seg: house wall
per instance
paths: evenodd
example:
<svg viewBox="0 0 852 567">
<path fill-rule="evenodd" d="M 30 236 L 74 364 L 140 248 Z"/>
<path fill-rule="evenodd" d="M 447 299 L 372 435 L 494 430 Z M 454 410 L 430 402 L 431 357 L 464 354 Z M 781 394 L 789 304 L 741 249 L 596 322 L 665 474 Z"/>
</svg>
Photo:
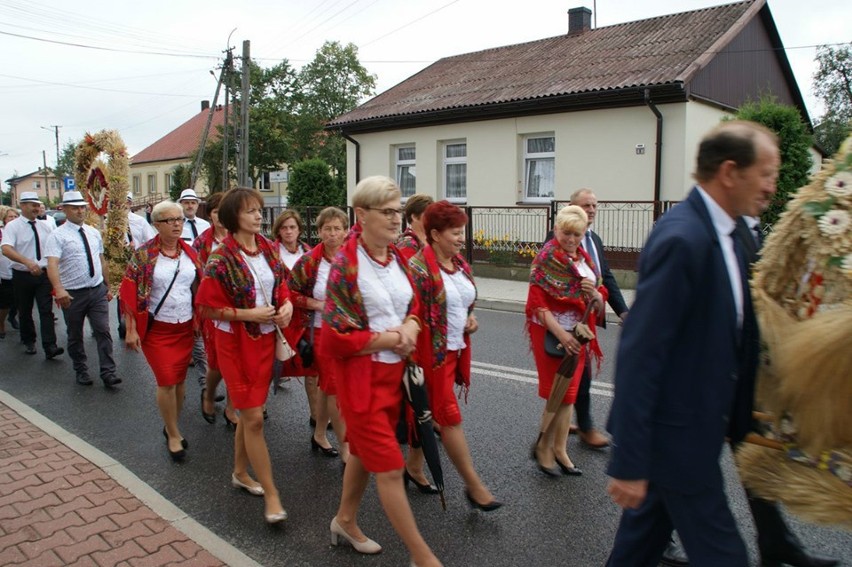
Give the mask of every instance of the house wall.
<svg viewBox="0 0 852 567">
<path fill-rule="evenodd" d="M 360 144 L 361 178 L 378 174 L 396 178 L 395 147 L 414 144 L 416 151 L 417 192 L 443 199 L 442 174 L 442 142 L 454 140 L 467 140 L 467 206 L 513 206 L 518 204 L 537 205 L 551 200 L 528 201 L 523 199 L 523 140 L 526 135 L 552 133 L 555 137 L 556 200 L 567 200 L 574 191 L 583 187 L 593 188 L 601 201 L 653 201 L 656 135 L 656 118 L 647 106 L 522 117 L 476 122 L 471 122 L 352 135 Z M 699 102 L 658 105 L 663 121 L 661 200 L 680 200 L 692 182 L 691 177 L 697 144 L 703 134 L 719 122 L 725 112 Z M 348 192 L 350 197 L 356 184 L 355 165 L 355 146 L 348 142 Z M 644 146 L 644 154 L 636 153 L 639 145 Z"/>
<path fill-rule="evenodd" d="M 52 173 L 47 175 L 47 186 L 45 183 L 45 177 L 42 175 L 32 175 L 16 179 L 14 183 L 10 186 L 12 197 L 12 206 L 18 206 L 18 199 L 21 193 L 35 191 L 44 203 L 48 198 L 54 202 L 60 197 L 62 186 L 62 181 L 58 179 Z"/>
</svg>

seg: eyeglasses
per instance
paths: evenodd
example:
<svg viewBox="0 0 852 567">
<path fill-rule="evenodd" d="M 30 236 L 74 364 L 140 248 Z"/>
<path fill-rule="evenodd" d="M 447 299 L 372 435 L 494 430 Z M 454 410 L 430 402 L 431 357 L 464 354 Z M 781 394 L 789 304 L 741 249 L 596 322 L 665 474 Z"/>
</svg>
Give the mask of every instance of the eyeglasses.
<svg viewBox="0 0 852 567">
<path fill-rule="evenodd" d="M 403 209 L 388 208 L 384 208 L 364 207 L 365 209 L 370 210 L 378 211 L 389 220 L 393 220 L 397 216 L 401 217 L 403 213 Z"/>
<path fill-rule="evenodd" d="M 169 218 L 161 219 L 155 222 L 163 223 L 166 223 L 172 225 L 177 225 L 183 222 L 185 218 L 181 217 L 171 217 L 173 218 Z"/>
</svg>

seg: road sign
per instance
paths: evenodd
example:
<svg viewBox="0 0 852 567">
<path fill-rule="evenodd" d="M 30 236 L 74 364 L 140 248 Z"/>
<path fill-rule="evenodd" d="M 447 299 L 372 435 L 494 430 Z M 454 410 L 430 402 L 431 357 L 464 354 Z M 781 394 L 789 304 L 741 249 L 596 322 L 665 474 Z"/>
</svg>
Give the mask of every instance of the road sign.
<svg viewBox="0 0 852 567">
<path fill-rule="evenodd" d="M 270 172 L 269 177 L 271 183 L 275 183 L 288 182 L 289 174 L 288 170 L 282 170 L 280 171 L 274 171 Z"/>
<path fill-rule="evenodd" d="M 70 176 L 65 176 L 63 179 L 64 191 L 71 191 L 76 190 L 76 186 L 75 179 Z"/>
</svg>

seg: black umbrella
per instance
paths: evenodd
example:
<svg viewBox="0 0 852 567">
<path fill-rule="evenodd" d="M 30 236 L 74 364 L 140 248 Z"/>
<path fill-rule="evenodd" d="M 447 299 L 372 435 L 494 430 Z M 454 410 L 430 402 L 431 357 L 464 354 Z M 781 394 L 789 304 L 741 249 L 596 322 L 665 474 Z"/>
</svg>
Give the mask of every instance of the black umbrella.
<svg viewBox="0 0 852 567">
<path fill-rule="evenodd" d="M 403 375 L 403 383 L 407 399 L 413 410 L 415 421 L 415 433 L 420 442 L 428 468 L 439 494 L 442 507 L 446 511 L 443 474 L 438 446 L 433 427 L 432 418 L 432 413 L 429 406 L 423 370 L 418 366 L 410 362 L 406 366 Z"/>
</svg>

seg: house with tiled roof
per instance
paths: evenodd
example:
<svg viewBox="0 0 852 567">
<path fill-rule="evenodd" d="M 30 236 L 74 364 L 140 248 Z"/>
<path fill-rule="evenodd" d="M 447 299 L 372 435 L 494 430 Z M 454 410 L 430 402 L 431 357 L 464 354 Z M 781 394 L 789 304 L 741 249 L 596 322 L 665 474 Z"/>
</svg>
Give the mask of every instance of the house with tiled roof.
<svg viewBox="0 0 852 567">
<path fill-rule="evenodd" d="M 4 181 L 9 186 L 11 194 L 11 205 L 16 208 L 19 204 L 18 199 L 22 192 L 36 192 L 40 200 L 45 203 L 52 202 L 56 202 L 61 196 L 61 181 L 55 175 L 52 169 L 48 168 L 41 168 L 27 174 L 13 177 Z"/>
<path fill-rule="evenodd" d="M 390 89 L 334 120 L 327 126 L 348 136 L 347 161 L 350 196 L 357 179 L 378 173 L 396 178 L 406 196 L 418 192 L 473 206 L 539 205 L 567 199 L 577 188 L 591 187 L 602 201 L 660 201 L 681 199 L 690 184 L 697 144 L 703 134 L 746 102 L 770 93 L 781 103 L 797 106 L 806 122 L 809 118 L 766 0 L 745 1 L 591 29 L 591 9 L 571 8 L 567 33 L 559 36 L 444 58 Z"/>
<path fill-rule="evenodd" d="M 210 110 L 208 101 L 202 101 L 200 112 L 132 157 L 130 171 L 130 189 L 137 201 L 157 201 L 168 197 L 174 167 L 178 165 L 187 165 L 192 168 L 192 156 L 197 149 L 209 116 Z M 219 136 L 219 129 L 224 123 L 224 108 L 218 105 L 213 111 L 213 117 L 209 133 L 210 140 Z M 206 195 L 208 191 L 205 179 L 201 175 L 194 186 L 198 195 Z"/>
</svg>

